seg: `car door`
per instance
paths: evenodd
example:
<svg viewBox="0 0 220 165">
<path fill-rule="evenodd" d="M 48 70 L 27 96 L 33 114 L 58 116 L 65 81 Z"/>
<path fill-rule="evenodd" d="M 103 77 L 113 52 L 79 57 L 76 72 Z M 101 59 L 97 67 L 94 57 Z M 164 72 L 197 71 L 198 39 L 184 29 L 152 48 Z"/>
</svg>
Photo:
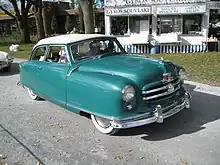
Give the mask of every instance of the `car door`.
<svg viewBox="0 0 220 165">
<path fill-rule="evenodd" d="M 66 105 L 66 77 L 70 67 L 70 63 L 68 57 L 66 46 L 57 46 L 53 45 L 55 46 L 49 46 L 48 49 L 46 56 L 39 70 L 39 83 L 41 86 L 41 90 L 44 97 L 45 98 L 63 107 L 67 106 Z M 66 56 L 66 61 L 62 61 L 64 58 L 64 53 Z"/>
<path fill-rule="evenodd" d="M 33 50 L 29 61 L 25 62 L 24 63 L 20 65 L 20 80 L 22 83 L 23 84 L 29 88 L 30 88 L 35 92 L 40 92 L 40 85 L 39 76 L 39 72 L 41 68 L 41 66 L 43 62 L 38 60 L 45 58 L 43 57 L 45 56 L 47 47 L 44 45 L 45 46 L 41 46 L 37 47 Z"/>
</svg>

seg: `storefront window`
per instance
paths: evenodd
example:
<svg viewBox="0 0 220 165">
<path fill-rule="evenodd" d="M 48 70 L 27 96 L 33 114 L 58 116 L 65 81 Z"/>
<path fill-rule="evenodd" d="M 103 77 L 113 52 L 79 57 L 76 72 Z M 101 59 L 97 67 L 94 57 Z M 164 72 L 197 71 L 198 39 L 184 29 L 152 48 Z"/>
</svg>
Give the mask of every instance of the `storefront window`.
<svg viewBox="0 0 220 165">
<path fill-rule="evenodd" d="M 181 32 L 181 16 L 162 16 L 158 17 L 158 32 L 159 34 L 164 33 L 180 32 Z"/>
<path fill-rule="evenodd" d="M 183 15 L 183 34 L 199 34 L 201 32 L 202 20 L 202 15 L 198 14 L 193 14 L 195 15 Z"/>
<path fill-rule="evenodd" d="M 128 30 L 128 17 L 112 17 L 111 20 L 111 34 L 116 35 L 123 35 L 127 34 Z"/>
<path fill-rule="evenodd" d="M 129 17 L 129 25 L 130 31 L 131 33 L 135 33 L 139 34 L 140 32 L 140 16 L 132 16 L 134 17 Z"/>
<path fill-rule="evenodd" d="M 149 17 L 147 16 L 122 16 L 120 17 L 112 17 L 111 20 L 111 34 L 116 35 L 125 35 L 136 34 L 140 34 L 140 32 L 147 31 L 149 32 Z"/>
</svg>

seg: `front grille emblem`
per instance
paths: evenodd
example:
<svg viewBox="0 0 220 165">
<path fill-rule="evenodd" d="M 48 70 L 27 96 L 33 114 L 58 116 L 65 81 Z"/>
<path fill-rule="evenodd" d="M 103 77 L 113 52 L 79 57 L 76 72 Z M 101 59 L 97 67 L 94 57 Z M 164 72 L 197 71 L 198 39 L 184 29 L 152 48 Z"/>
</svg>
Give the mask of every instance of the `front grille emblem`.
<svg viewBox="0 0 220 165">
<path fill-rule="evenodd" d="M 173 92 L 174 90 L 174 86 L 172 84 L 168 84 L 167 89 L 168 87 L 168 92 Z"/>
<path fill-rule="evenodd" d="M 173 80 L 172 75 L 171 77 L 171 73 L 166 73 L 164 74 L 163 75 L 163 81 L 165 82 L 169 82 Z"/>
</svg>

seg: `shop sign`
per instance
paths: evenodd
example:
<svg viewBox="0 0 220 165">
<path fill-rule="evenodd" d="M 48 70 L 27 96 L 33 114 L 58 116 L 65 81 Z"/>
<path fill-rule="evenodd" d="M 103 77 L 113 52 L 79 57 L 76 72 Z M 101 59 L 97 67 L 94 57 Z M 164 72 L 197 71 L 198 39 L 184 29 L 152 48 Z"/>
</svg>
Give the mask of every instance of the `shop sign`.
<svg viewBox="0 0 220 165">
<path fill-rule="evenodd" d="M 158 15 L 169 14 L 186 14 L 201 13 L 205 13 L 206 11 L 206 5 L 188 5 L 186 6 L 158 6 L 157 9 L 157 13 Z"/>
<path fill-rule="evenodd" d="M 111 6 L 126 6 L 143 5 L 153 5 L 170 4 L 181 4 L 198 3 L 204 3 L 207 1 L 205 0 L 105 0 L 105 5 L 106 7 Z"/>
<path fill-rule="evenodd" d="M 207 8 L 212 9 L 220 9 L 220 2 L 216 1 L 209 1 L 211 2 L 207 2 Z"/>
<path fill-rule="evenodd" d="M 116 15 L 120 16 L 118 15 L 136 15 L 151 14 L 151 8 L 149 7 L 126 7 L 124 8 L 106 8 L 105 11 L 106 15 L 110 15 L 111 16 Z"/>
</svg>

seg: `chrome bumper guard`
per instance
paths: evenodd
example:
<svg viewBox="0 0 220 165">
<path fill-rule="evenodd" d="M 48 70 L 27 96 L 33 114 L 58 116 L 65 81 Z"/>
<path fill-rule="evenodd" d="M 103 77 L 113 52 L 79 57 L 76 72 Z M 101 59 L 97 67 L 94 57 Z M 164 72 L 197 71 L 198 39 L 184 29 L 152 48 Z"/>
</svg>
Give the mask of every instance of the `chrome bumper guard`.
<svg viewBox="0 0 220 165">
<path fill-rule="evenodd" d="M 19 81 L 18 83 L 17 81 L 17 86 L 22 86 L 25 90 L 25 86 Z"/>
<path fill-rule="evenodd" d="M 110 121 L 112 127 L 117 128 L 123 129 L 124 128 L 130 128 L 144 125 L 156 122 L 159 123 L 163 123 L 163 121 L 164 119 L 169 117 L 179 112 L 185 108 L 190 108 L 190 103 L 191 97 L 189 93 L 187 92 L 186 91 L 185 96 L 183 103 L 178 105 L 175 107 L 164 113 L 163 114 L 163 110 L 160 105 L 157 105 L 153 114 L 153 115 L 150 116 L 146 118 L 138 120 L 137 119 L 136 121 L 134 116 L 134 121 L 127 121 L 127 122 L 123 120 L 124 121 L 116 120 Z M 143 114 L 144 117 L 147 114 Z"/>
</svg>

